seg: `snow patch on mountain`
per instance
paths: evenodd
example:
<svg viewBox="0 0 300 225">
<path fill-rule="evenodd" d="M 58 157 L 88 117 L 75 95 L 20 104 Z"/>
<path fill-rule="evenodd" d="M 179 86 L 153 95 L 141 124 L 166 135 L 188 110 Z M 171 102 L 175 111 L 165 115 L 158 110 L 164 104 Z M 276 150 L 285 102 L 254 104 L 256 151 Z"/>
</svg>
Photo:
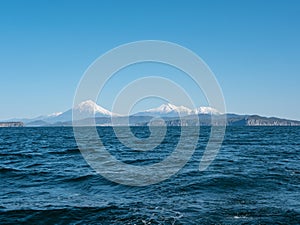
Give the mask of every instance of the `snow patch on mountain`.
<svg viewBox="0 0 300 225">
<path fill-rule="evenodd" d="M 60 115 L 64 112 L 54 112 L 56 113 L 52 113 L 46 116 L 47 117 L 55 117 Z"/>
</svg>

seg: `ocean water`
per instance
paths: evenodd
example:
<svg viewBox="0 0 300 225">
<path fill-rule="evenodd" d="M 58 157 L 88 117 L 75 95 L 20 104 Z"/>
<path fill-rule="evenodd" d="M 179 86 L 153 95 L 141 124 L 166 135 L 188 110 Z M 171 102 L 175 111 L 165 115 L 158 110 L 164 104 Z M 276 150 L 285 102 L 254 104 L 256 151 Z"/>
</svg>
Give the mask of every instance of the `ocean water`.
<svg viewBox="0 0 300 225">
<path fill-rule="evenodd" d="M 300 224 L 300 127 L 228 127 L 223 145 L 216 158 L 206 171 L 198 172 L 199 163 L 208 140 L 210 128 L 201 126 L 199 141 L 195 153 L 188 163 L 175 175 L 160 183 L 143 187 L 124 186 L 107 180 L 93 170 L 84 159 L 77 146 L 72 129 L 67 127 L 39 128 L 23 128 L 0 128 L 0 224 Z M 98 131 L 110 153 L 120 160 L 137 165 L 144 165 L 158 162 L 171 154 L 180 136 L 180 127 L 170 127 L 161 145 L 152 151 L 135 153 L 123 146 L 114 135 L 113 130 L 108 127 L 99 127 Z M 135 127 L 131 129 L 137 137 L 144 138 L 149 137 L 149 129 L 145 127 Z"/>
</svg>

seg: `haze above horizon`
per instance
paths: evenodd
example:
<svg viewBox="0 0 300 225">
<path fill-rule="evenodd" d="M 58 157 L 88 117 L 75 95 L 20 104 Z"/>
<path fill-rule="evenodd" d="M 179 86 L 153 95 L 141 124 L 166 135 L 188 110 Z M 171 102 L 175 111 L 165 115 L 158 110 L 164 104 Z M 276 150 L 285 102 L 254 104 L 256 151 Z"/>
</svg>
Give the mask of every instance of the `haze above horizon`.
<svg viewBox="0 0 300 225">
<path fill-rule="evenodd" d="M 243 114 L 254 114 L 300 120 L 299 106 L 300 60 L 300 1 L 274 1 L 270 2 L 252 1 L 192 1 L 186 2 L 178 1 L 166 2 L 154 1 L 148 2 L 132 1 L 128 2 L 122 1 L 39 1 L 1 1 L 0 6 L 0 27 L 1 31 L 0 42 L 1 109 L 0 120 L 15 118 L 29 118 L 67 110 L 72 107 L 74 94 L 84 72 L 95 59 L 109 50 L 125 43 L 142 40 L 161 40 L 173 42 L 188 48 L 200 56 L 208 65 L 214 73 L 223 91 L 228 112 Z M 161 65 L 146 64 L 123 70 L 112 79 L 99 98 L 97 103 L 110 111 L 113 98 L 124 85 L 139 77 L 158 75 L 171 79 L 188 89 L 197 106 L 206 106 L 205 96 L 180 71 Z M 136 106 L 136 112 L 157 106 L 164 102 L 158 99 L 149 99 Z"/>
</svg>

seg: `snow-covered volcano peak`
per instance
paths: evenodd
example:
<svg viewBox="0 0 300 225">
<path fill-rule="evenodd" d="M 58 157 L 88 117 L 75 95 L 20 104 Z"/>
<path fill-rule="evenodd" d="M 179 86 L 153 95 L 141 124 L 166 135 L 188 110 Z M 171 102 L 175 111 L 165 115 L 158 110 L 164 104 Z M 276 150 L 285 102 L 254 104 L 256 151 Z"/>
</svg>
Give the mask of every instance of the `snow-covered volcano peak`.
<svg viewBox="0 0 300 225">
<path fill-rule="evenodd" d="M 182 106 L 176 106 L 170 103 L 165 103 L 167 104 L 162 104 L 162 105 L 156 108 L 151 109 L 144 111 L 147 112 L 152 112 L 164 114 L 175 112 L 178 113 L 185 113 L 189 114 L 192 110 L 186 107 Z"/>
<path fill-rule="evenodd" d="M 184 106 L 177 106 L 170 103 L 166 103 L 156 108 L 149 109 L 142 112 L 140 112 L 134 115 L 147 116 L 163 116 L 172 117 L 176 117 L 180 115 L 183 116 L 188 115 L 193 112 L 192 111 L 192 110 Z"/>
<path fill-rule="evenodd" d="M 150 109 L 145 111 L 150 112 L 162 112 L 166 113 L 170 112 L 174 110 L 177 110 L 178 107 L 170 103 L 165 103 L 167 104 L 162 104 L 162 105 L 156 108 Z"/>
<path fill-rule="evenodd" d="M 194 115 L 195 114 L 220 114 L 220 112 L 214 108 L 210 107 L 200 107 L 193 110 Z"/>
<path fill-rule="evenodd" d="M 192 115 L 205 114 L 219 114 L 219 113 L 216 109 L 209 107 L 201 107 L 194 109 L 193 110 L 187 107 L 183 106 L 177 106 L 170 103 L 166 103 L 156 108 L 149 109 L 142 112 L 140 112 L 134 115 L 145 116 L 154 116 L 152 117 L 161 116 L 171 117 L 184 116 Z"/>
<path fill-rule="evenodd" d="M 113 113 L 96 104 L 95 102 L 91 100 L 87 100 L 87 101 L 82 102 L 78 104 L 78 105 L 74 107 L 73 111 L 79 111 L 81 113 L 96 114 L 100 114 L 104 116 L 112 116 L 113 114 Z"/>
</svg>

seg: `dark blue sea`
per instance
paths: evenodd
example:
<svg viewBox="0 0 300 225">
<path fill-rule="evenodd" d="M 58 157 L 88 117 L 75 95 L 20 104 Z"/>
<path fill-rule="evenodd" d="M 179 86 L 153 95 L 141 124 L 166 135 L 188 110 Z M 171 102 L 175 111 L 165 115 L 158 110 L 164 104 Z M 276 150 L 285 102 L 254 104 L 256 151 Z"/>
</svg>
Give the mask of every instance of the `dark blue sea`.
<svg viewBox="0 0 300 225">
<path fill-rule="evenodd" d="M 208 140 L 210 127 L 201 127 L 199 139 L 195 153 L 186 165 L 177 174 L 162 182 L 148 186 L 141 187 L 127 186 L 115 183 L 104 178 L 90 167 L 77 147 L 72 128 L 65 127 L 25 128 L 0 128 L 0 224 L 300 224 L 300 127 L 227 127 L 225 139 L 217 157 L 205 171 L 199 172 L 199 163 Z M 151 152 L 141 152 L 130 155 L 114 135 L 112 128 L 99 126 L 98 131 L 110 152 L 120 160 L 137 165 L 149 164 L 158 162 L 171 153 L 180 135 L 180 127 L 169 127 L 162 144 Z M 141 138 L 149 137 L 149 129 L 145 127 L 133 127 L 132 131 Z"/>
</svg>

